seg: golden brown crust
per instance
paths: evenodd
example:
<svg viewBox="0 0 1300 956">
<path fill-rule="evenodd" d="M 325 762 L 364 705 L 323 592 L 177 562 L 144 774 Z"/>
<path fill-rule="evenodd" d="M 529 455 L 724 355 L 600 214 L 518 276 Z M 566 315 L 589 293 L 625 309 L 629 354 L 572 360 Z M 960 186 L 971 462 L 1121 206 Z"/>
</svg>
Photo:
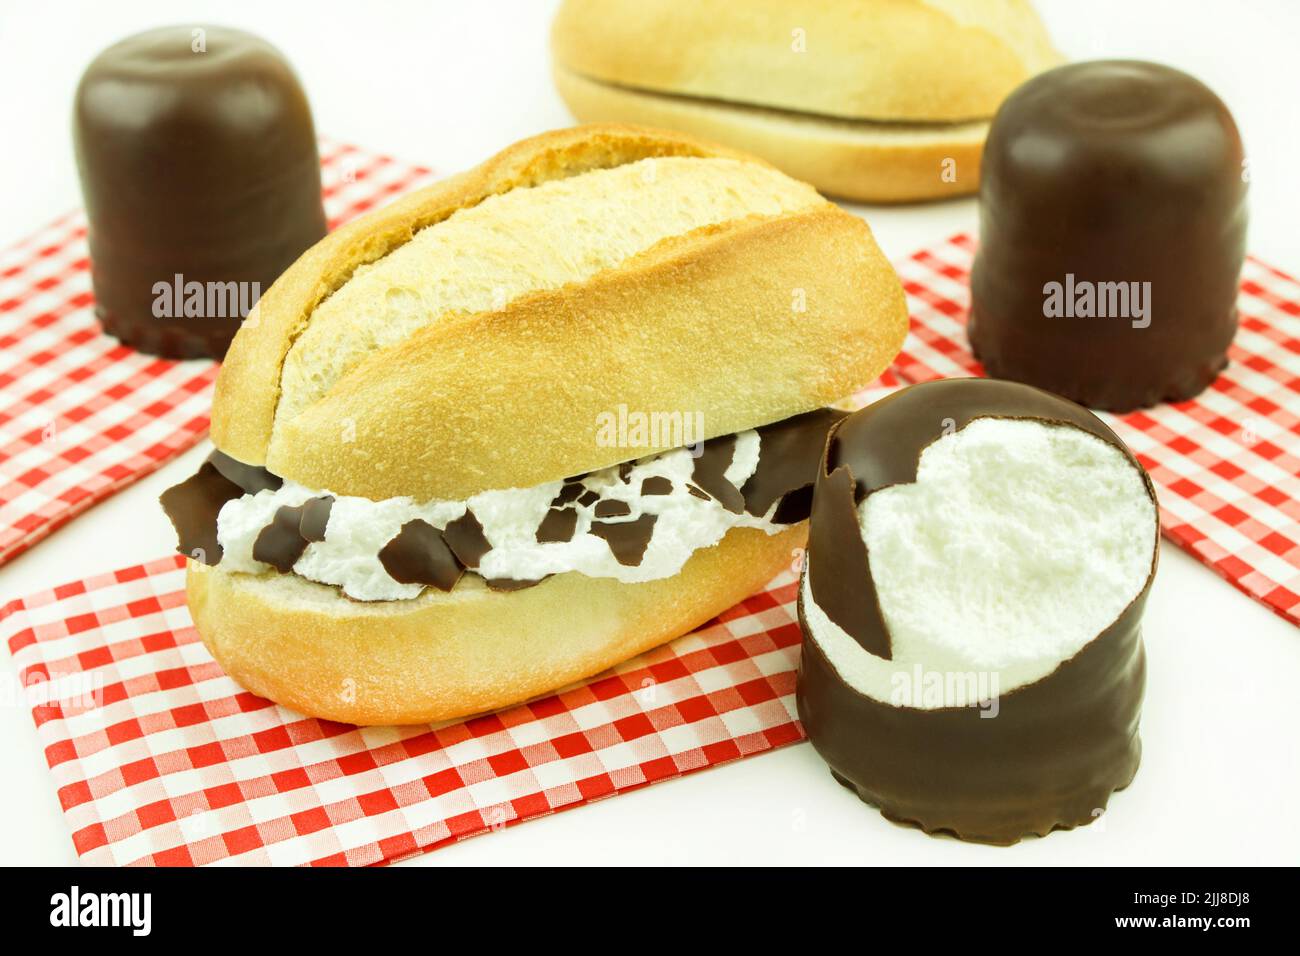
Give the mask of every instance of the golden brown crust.
<svg viewBox="0 0 1300 956">
<path fill-rule="evenodd" d="M 219 448 L 241 461 L 264 464 L 279 395 L 279 376 L 286 354 L 314 308 L 349 279 L 358 266 L 374 262 L 410 240 L 414 233 L 494 194 L 653 156 L 738 156 L 729 149 L 705 144 L 683 134 L 616 124 L 558 130 L 520 141 L 473 169 L 402 198 L 338 228 L 310 249 L 267 290 L 244 324 L 228 352 L 217 381 L 212 420 L 212 439 Z"/>
<path fill-rule="evenodd" d="M 230 676 L 251 691 L 308 715 L 363 725 L 425 723 L 501 708 L 561 688 L 690 631 L 759 589 L 792 560 L 807 535 L 803 523 L 771 537 L 756 529 L 734 529 L 716 546 L 695 552 L 679 575 L 636 585 L 571 573 L 553 576 L 534 588 L 510 593 L 491 592 L 478 579 L 465 579 L 450 593 L 431 591 L 412 601 L 359 604 L 340 596 L 337 590 L 287 574 L 245 575 L 191 564 L 187 579 L 189 606 L 205 645 Z"/>
<path fill-rule="evenodd" d="M 1005 96 L 1025 79 L 1060 60 L 1032 6 L 1025 0 L 874 0 L 870 2 L 808 2 L 796 4 L 781 0 L 565 0 L 551 31 L 554 59 L 570 69 L 599 80 L 639 88 L 847 118 L 915 122 L 947 122 L 990 118 Z"/>
<path fill-rule="evenodd" d="M 373 498 L 463 499 L 488 488 L 526 487 L 663 449 L 662 444 L 616 448 L 597 443 L 597 416 L 623 405 L 641 412 L 701 411 L 707 437 L 761 425 L 830 403 L 876 378 L 900 348 L 908 324 L 901 285 L 861 220 L 816 197 L 785 212 L 730 220 L 677 234 L 581 282 L 522 295 L 495 311 L 447 314 L 360 360 L 300 412 L 276 418 L 284 360 L 319 305 L 354 274 L 455 212 L 497 193 L 654 156 L 719 157 L 768 164 L 679 134 L 626 126 L 597 126 L 554 132 L 517 145 L 479 167 L 360 219 L 310 249 L 261 299 L 255 318 L 240 331 L 218 380 L 212 439 L 223 452 L 314 488 Z M 231 676 L 252 691 L 309 714 L 356 723 L 426 722 L 504 706 L 585 677 L 689 630 L 760 588 L 787 562 L 806 534 L 800 526 L 772 537 L 752 529 L 733 529 L 718 546 L 696 552 L 679 575 L 641 585 L 563 573 L 525 591 L 498 594 L 471 577 L 446 594 L 434 591 L 412 601 L 361 604 L 291 574 L 250 575 L 190 567 L 189 604 L 203 641 Z"/>
<path fill-rule="evenodd" d="M 702 413 L 706 437 L 747 429 L 823 406 L 874 380 L 896 353 L 906 332 L 906 307 L 899 282 L 862 221 L 817 198 L 814 206 L 785 214 L 737 219 L 674 236 L 586 281 L 517 297 L 495 312 L 443 316 L 398 344 L 376 350 L 356 364 L 319 399 L 294 415 L 275 415 L 286 354 L 320 302 L 356 271 L 410 239 L 414 232 L 493 192 L 650 155 L 723 156 L 772 168 L 764 162 L 679 134 L 626 126 L 598 125 L 548 134 L 510 148 L 483 166 L 356 221 L 310 249 L 264 296 L 253 320 L 241 329 L 219 378 L 213 413 L 213 441 L 223 452 L 313 488 L 374 498 L 461 499 L 490 488 L 526 487 L 662 450 L 661 444 L 618 448 L 597 444 L 598 416 L 622 405 L 641 413 Z M 602 207 L 591 215 L 618 215 Z"/>
<path fill-rule="evenodd" d="M 324 399 L 277 429 L 266 462 L 271 471 L 314 488 L 373 498 L 463 499 L 486 488 L 532 486 L 664 449 L 662 445 L 629 449 L 598 444 L 598 417 L 624 404 L 631 410 L 702 412 L 706 437 L 727 434 L 825 406 L 875 379 L 897 353 L 906 331 L 906 310 L 900 285 L 862 220 L 827 203 L 798 214 L 729 223 L 677 237 L 586 283 L 521 298 L 497 313 L 444 320 L 363 362 Z"/>
<path fill-rule="evenodd" d="M 808 182 L 827 194 L 859 202 L 892 203 L 939 199 L 971 194 L 978 190 L 981 154 L 989 123 L 983 122 L 925 125 L 875 123 L 834 119 L 631 89 L 594 80 L 557 65 L 554 70 L 555 85 L 574 116 L 585 122 L 601 122 L 619 118 L 678 129 L 702 137 L 723 141 L 767 160 L 794 177 Z"/>
</svg>

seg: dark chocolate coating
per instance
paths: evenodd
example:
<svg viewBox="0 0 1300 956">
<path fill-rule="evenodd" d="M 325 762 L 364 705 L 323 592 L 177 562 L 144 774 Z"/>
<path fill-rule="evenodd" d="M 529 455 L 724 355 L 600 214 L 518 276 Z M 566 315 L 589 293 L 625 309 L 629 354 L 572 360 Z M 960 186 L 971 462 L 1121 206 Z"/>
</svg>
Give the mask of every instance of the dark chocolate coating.
<svg viewBox="0 0 1300 956">
<path fill-rule="evenodd" d="M 505 578 L 485 579 L 485 583 L 490 590 L 500 592 L 511 592 L 530 588 L 540 583 L 542 579 L 529 579 L 525 580 Z"/>
<path fill-rule="evenodd" d="M 431 585 L 445 592 L 451 591 L 464 573 L 464 569 L 444 540 L 442 532 L 421 519 L 415 519 L 403 525 L 398 534 L 381 549 L 377 558 L 390 576 L 398 582 Z"/>
<path fill-rule="evenodd" d="M 1106 806 L 1110 793 L 1131 783 L 1140 759 L 1139 721 L 1146 669 L 1139 624 L 1156 566 L 1155 554 L 1143 589 L 1113 624 L 1045 678 L 1001 694 L 997 717 L 981 717 L 979 707 L 953 707 L 928 710 L 885 704 L 860 693 L 840 677 L 809 633 L 800 597 L 800 620 L 805 636 L 797 686 L 798 714 L 811 741 L 838 779 L 891 819 L 977 841 L 1009 845 L 1024 836 L 1090 823 Z M 1068 401 L 1021 384 L 986 379 L 957 379 L 912 386 L 844 419 L 830 435 L 815 491 L 805 574 L 814 600 L 826 614 L 871 653 L 890 659 L 890 639 L 871 577 L 870 555 L 858 531 L 857 505 L 870 493 L 890 485 L 914 482 L 921 452 L 934 441 L 982 417 L 1028 418 L 1081 428 L 1121 449 L 1141 474 L 1154 503 L 1154 493 L 1148 477 L 1118 437 L 1090 412 Z"/>
<path fill-rule="evenodd" d="M 1204 84 L 1173 68 L 1139 61 L 1093 61 L 1066 65 L 1032 78 L 1008 97 L 994 118 L 983 154 L 980 195 L 980 243 L 971 278 L 970 343 L 989 374 L 1042 387 L 1091 407 L 1122 411 L 1196 396 L 1223 370 L 1237 323 L 1236 301 L 1245 247 L 1247 215 L 1242 142 L 1224 103 Z M 1149 327 L 1134 327 L 1132 318 L 1045 315 L 1046 285 L 1066 282 L 1068 274 L 1077 283 L 1150 282 Z"/>
<path fill-rule="evenodd" d="M 444 539 L 461 564 L 470 569 L 477 569 L 483 557 L 492 549 L 486 537 L 481 523 L 468 507 L 462 516 L 447 524 L 443 531 Z"/>
<path fill-rule="evenodd" d="M 735 435 L 725 435 L 706 441 L 693 464 L 693 477 L 695 485 L 710 495 L 725 509 L 738 515 L 743 512 L 745 503 L 741 491 L 724 476 L 733 461 L 736 443 Z"/>
<path fill-rule="evenodd" d="M 673 494 L 673 484 L 671 479 L 661 476 L 649 476 L 642 481 L 640 492 L 641 496 L 661 496 Z"/>
<path fill-rule="evenodd" d="M 259 532 L 252 549 L 252 555 L 255 560 L 269 564 L 282 573 L 288 573 L 305 551 L 310 542 L 302 532 L 302 525 L 306 504 L 295 506 L 285 505 L 278 508 L 271 522 Z"/>
<path fill-rule="evenodd" d="M 655 514 L 644 514 L 633 520 L 621 522 L 593 521 L 590 527 L 590 533 L 605 540 L 616 560 L 624 566 L 635 566 L 639 565 L 651 539 L 657 518 Z"/>
<path fill-rule="evenodd" d="M 281 486 L 282 480 L 260 466 L 247 465 L 215 449 L 194 476 L 167 490 L 160 496 L 160 502 L 178 534 L 178 552 L 202 563 L 216 566 L 224 556 L 217 536 L 217 520 L 220 510 L 230 500 L 268 489 L 273 490 Z M 332 499 L 312 499 L 309 505 L 325 501 L 320 527 L 322 533 Z"/>
<path fill-rule="evenodd" d="M 307 500 L 303 506 L 303 513 L 300 522 L 300 531 L 304 539 L 308 542 L 321 542 L 325 540 L 329 517 L 335 499 L 331 496 L 321 496 Z"/>
<path fill-rule="evenodd" d="M 230 481 L 237 485 L 247 494 L 256 494 L 263 490 L 277 490 L 282 486 L 283 480 L 262 466 L 244 463 L 215 449 L 208 458 L 216 470 Z"/>
<path fill-rule="evenodd" d="M 565 507 L 557 508 L 553 507 L 548 510 L 540 524 L 536 533 L 536 537 L 539 543 L 562 543 L 571 541 L 576 531 L 578 513 L 572 508 Z"/>
<path fill-rule="evenodd" d="M 594 518 L 607 518 L 627 516 L 631 514 L 631 507 L 627 502 L 615 499 L 608 499 L 597 502 L 593 510 Z"/>
<path fill-rule="evenodd" d="M 829 429 L 847 413 L 831 408 L 823 408 L 758 428 L 761 439 L 759 461 L 756 469 L 741 489 L 748 514 L 764 517 L 777 501 L 782 501 L 782 507 L 774 517 L 777 523 L 793 523 L 807 518 L 811 495 L 799 494 L 805 489 L 810 490 L 816 479 L 821 454 Z M 794 500 L 786 502 L 787 496 L 794 496 Z"/>
<path fill-rule="evenodd" d="M 566 483 L 562 485 L 561 489 L 551 503 L 551 508 L 558 508 L 562 507 L 566 504 L 575 500 L 584 493 L 585 488 L 582 484 L 571 480 L 566 480 Z"/>
<path fill-rule="evenodd" d="M 210 459 L 203 463 L 197 472 L 187 480 L 164 491 L 160 497 L 160 503 L 177 533 L 178 541 L 177 549 L 180 553 L 201 563 L 216 566 L 224 555 L 218 539 L 218 516 L 222 507 L 229 501 L 241 497 L 246 490 L 228 477 Z"/>
<path fill-rule="evenodd" d="M 75 94 L 74 139 L 87 216 L 97 314 L 106 331 L 137 349 L 170 357 L 222 357 L 241 322 L 241 315 L 184 316 L 183 302 L 172 302 L 173 317 L 155 317 L 156 282 L 172 286 L 178 273 L 186 283 L 248 283 L 245 299 L 251 304 L 253 282 L 264 292 L 288 265 L 326 233 L 315 132 L 307 100 L 290 66 L 274 47 L 252 34 L 220 27 L 206 28 L 206 52 L 194 52 L 192 28 L 176 26 L 134 35 L 104 50 L 88 67 Z"/>
</svg>

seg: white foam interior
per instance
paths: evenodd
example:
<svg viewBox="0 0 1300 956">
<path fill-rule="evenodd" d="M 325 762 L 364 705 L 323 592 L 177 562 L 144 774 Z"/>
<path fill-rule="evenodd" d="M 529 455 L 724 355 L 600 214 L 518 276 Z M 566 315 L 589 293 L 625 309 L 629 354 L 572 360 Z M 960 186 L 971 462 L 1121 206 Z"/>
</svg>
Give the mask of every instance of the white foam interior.
<svg viewBox="0 0 1300 956">
<path fill-rule="evenodd" d="M 538 543 L 535 532 L 563 482 L 556 481 L 533 487 L 484 491 L 465 502 L 434 501 L 421 503 L 405 497 L 378 500 L 335 494 L 323 541 L 310 543 L 292 570 L 309 581 L 340 586 L 349 597 L 362 601 L 408 600 L 420 595 L 423 585 L 399 583 L 389 576 L 377 555 L 408 521 L 420 518 L 441 530 L 471 507 L 493 549 L 484 556 L 479 571 L 487 577 L 532 580 L 569 571 L 634 583 L 676 575 L 695 551 L 716 545 L 732 527 L 758 528 L 771 535 L 785 529 L 771 521 L 776 505 L 763 517 L 731 513 L 715 500 L 689 495 L 695 460 L 688 448 L 679 448 L 637 461 L 624 481 L 617 465 L 585 476 L 583 485 L 606 499 L 626 502 L 631 513 L 611 521 L 632 521 L 647 513 L 658 516 L 643 558 L 635 566 L 620 565 L 605 540 L 591 533 L 595 505 L 572 504 L 579 517 L 571 541 Z M 254 542 L 282 505 L 297 505 L 323 492 L 286 481 L 281 487 L 228 501 L 218 514 L 218 537 L 224 552 L 220 565 L 225 570 L 256 574 L 271 573 L 271 567 L 253 558 Z M 755 430 L 737 433 L 734 457 L 724 475 L 738 490 L 756 470 L 761 452 L 761 438 Z M 671 494 L 642 496 L 641 483 L 653 475 L 670 479 L 674 488 Z"/>
<path fill-rule="evenodd" d="M 859 519 L 883 616 L 892 637 L 892 661 L 870 655 L 823 613 L 805 589 L 805 614 L 814 638 L 840 674 L 861 693 L 889 703 L 901 674 L 913 674 L 917 665 L 931 673 L 995 673 L 1001 694 L 1040 679 L 1077 653 L 1118 617 L 1145 585 L 1157 544 L 1157 515 L 1140 473 L 1116 447 L 1078 428 L 1036 420 L 980 419 L 928 446 L 921 455 L 916 483 L 880 489 L 859 505 Z"/>
</svg>

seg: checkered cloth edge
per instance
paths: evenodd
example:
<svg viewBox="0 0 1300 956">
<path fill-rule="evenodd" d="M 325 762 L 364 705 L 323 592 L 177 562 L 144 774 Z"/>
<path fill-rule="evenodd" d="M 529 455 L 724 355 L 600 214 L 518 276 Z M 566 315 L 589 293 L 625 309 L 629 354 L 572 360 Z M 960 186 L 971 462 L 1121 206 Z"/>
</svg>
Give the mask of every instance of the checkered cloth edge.
<svg viewBox="0 0 1300 956">
<path fill-rule="evenodd" d="M 791 572 L 706 627 L 577 687 L 498 713 L 433 727 L 359 728 L 301 717 L 239 689 L 207 655 L 187 615 L 181 559 L 171 558 L 37 594 L 0 608 L 0 628 L 32 700 L 37 729 L 78 854 L 91 864 L 368 864 L 398 859 L 452 841 L 801 740 L 793 707 L 799 633 L 793 610 L 795 579 Z"/>
<path fill-rule="evenodd" d="M 1250 256 L 1244 265 L 1239 302 L 1240 328 L 1230 352 L 1230 366 L 1206 391 L 1191 400 L 1120 415 L 1102 415 L 1145 465 L 1158 489 L 1163 534 L 1231 583 L 1293 623 L 1300 624 L 1300 281 Z M 964 234 L 922 250 L 897 265 L 909 300 L 912 330 L 893 368 L 902 378 L 914 382 L 983 372 L 969 351 L 964 326 L 969 304 L 969 274 L 976 248 L 974 237 Z"/>
<path fill-rule="evenodd" d="M 216 366 L 212 361 L 169 361 L 138 353 L 102 333 L 94 316 L 84 214 L 66 214 L 25 240 L 0 251 L 0 564 L 12 558 L 81 512 L 152 471 L 202 438 L 206 431 Z M 324 139 L 321 148 L 324 202 L 332 227 L 404 191 L 432 181 L 432 171 Z"/>
</svg>

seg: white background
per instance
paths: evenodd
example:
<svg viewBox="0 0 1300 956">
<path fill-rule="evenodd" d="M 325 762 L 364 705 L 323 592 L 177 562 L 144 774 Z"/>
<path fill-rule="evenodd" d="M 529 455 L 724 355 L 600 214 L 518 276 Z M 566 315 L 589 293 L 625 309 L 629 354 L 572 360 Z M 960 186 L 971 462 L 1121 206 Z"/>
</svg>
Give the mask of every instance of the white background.
<svg viewBox="0 0 1300 956">
<path fill-rule="evenodd" d="M 1300 693 L 1300 632 L 1167 544 L 1145 620 L 1150 675 L 1142 726 L 1144 761 L 1133 786 L 1115 797 L 1102 824 L 998 849 L 933 838 L 888 823 L 833 782 L 809 745 L 796 746 L 528 823 L 423 856 L 407 865 L 542 863 L 976 863 L 1295 863 L 1300 861 Z M 98 50 L 129 33 L 167 23 L 219 22 L 256 31 L 284 50 L 305 82 L 320 132 L 451 172 L 474 164 L 517 138 L 572 122 L 549 82 L 547 38 L 552 2 L 202 2 L 24 3 L 0 0 L 0 245 L 14 241 L 80 202 L 69 133 L 70 102 L 80 72 Z M 1130 56 L 1165 61 L 1199 75 L 1227 101 L 1243 131 L 1252 165 L 1250 249 L 1291 273 L 1300 273 L 1300 194 L 1296 180 L 1300 127 L 1296 65 L 1300 4 L 1286 1 L 1039 0 L 1057 44 L 1072 58 Z M 77 519 L 0 571 L 0 601 L 78 577 L 160 556 L 175 546 L 172 531 L 154 502 L 160 491 L 191 473 L 208 450 L 202 446 Z M 0 863 L 72 863 L 76 859 L 30 719 L 22 707 L 0 706 Z M 975 224 L 975 201 L 967 200 L 920 207 L 862 210 L 892 257 Z"/>
</svg>

